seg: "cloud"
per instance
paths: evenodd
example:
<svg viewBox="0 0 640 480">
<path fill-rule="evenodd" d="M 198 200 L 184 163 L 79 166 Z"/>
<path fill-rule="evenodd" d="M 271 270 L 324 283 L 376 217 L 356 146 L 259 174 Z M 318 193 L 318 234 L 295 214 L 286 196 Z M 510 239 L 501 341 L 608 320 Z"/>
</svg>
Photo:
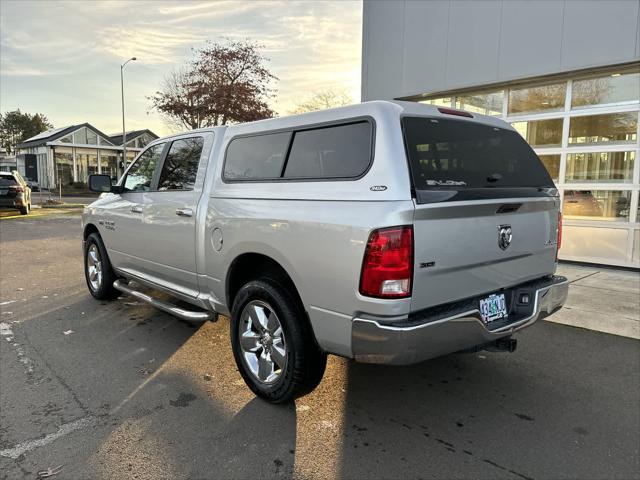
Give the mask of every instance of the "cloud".
<svg viewBox="0 0 640 480">
<path fill-rule="evenodd" d="M 125 59 L 135 55 L 140 61 L 149 64 L 175 64 L 179 59 L 178 51 L 203 41 L 204 37 L 190 32 L 187 28 L 173 29 L 159 29 L 155 27 L 145 26 L 134 29 L 117 26 L 107 26 L 96 31 L 98 50 L 116 59 Z"/>
<path fill-rule="evenodd" d="M 55 95 L 71 99 L 66 108 L 93 102 L 91 110 L 100 112 L 100 122 L 112 115 L 117 126 L 117 102 L 112 101 L 119 93 L 118 64 L 133 55 L 140 59 L 127 70 L 128 115 L 140 122 L 160 122 L 156 113 L 147 114 L 148 104 L 146 96 L 151 95 L 160 85 L 163 75 L 192 58 L 192 48 L 202 47 L 207 40 L 218 41 L 224 38 L 253 40 L 263 45 L 269 67 L 280 80 L 274 86 L 277 94 L 271 105 L 281 114 L 291 109 L 298 100 L 315 91 L 331 88 L 349 91 L 355 98 L 359 99 L 362 5 L 360 1 L 185 1 L 164 1 L 16 2 L 3 0 L 0 16 L 0 75 L 3 85 L 0 95 L 4 103 L 31 105 L 35 97 L 46 103 L 36 107 L 55 119 L 55 112 L 49 111 L 45 100 Z M 33 82 L 19 82 L 21 78 L 40 79 Z M 77 115 L 86 115 L 87 109 L 84 105 Z M 74 111 L 64 111 L 65 119 Z M 59 107 L 51 101 L 51 109 Z M 37 96 L 30 88 L 37 88 Z"/>
</svg>

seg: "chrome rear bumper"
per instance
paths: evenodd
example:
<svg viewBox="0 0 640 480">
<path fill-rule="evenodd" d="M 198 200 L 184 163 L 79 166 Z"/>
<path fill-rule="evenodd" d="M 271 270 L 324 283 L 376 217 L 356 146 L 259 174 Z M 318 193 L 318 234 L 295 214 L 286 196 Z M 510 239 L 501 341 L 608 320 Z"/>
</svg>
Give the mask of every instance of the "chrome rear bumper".
<svg viewBox="0 0 640 480">
<path fill-rule="evenodd" d="M 533 306 L 530 313 L 522 315 L 507 323 L 485 324 L 482 320 L 478 308 L 471 309 L 442 318 L 440 316 L 431 318 L 427 317 L 415 323 L 384 324 L 377 320 L 368 318 L 354 318 L 352 325 L 352 350 L 354 358 L 359 362 L 390 364 L 410 364 L 492 342 L 500 338 L 509 336 L 518 331 L 553 313 L 563 306 L 567 298 L 569 281 L 564 277 L 554 276 L 542 281 L 533 282 L 532 292 L 535 292 Z"/>
</svg>

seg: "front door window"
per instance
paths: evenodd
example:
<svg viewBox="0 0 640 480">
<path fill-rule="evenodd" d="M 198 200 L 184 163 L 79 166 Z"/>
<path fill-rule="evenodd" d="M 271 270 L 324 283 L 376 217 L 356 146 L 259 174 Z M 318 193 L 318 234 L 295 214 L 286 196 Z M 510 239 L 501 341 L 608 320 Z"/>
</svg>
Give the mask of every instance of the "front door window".
<svg viewBox="0 0 640 480">
<path fill-rule="evenodd" d="M 141 192 L 150 190 L 154 172 L 157 164 L 158 164 L 165 144 L 155 144 L 143 152 L 129 170 L 124 185 L 124 192 Z"/>
</svg>

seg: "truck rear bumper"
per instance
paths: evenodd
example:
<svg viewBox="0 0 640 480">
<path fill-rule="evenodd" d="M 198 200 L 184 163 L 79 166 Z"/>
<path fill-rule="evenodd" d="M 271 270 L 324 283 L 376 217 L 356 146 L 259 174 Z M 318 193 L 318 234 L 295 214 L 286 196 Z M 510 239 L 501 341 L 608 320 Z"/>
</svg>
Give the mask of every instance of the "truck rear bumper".
<svg viewBox="0 0 640 480">
<path fill-rule="evenodd" d="M 361 362 L 399 365 L 416 363 L 432 358 L 489 343 L 527 327 L 560 309 L 567 299 L 569 282 L 565 277 L 554 276 L 517 286 L 508 290 L 512 306 L 506 319 L 486 324 L 481 318 L 476 298 L 466 301 L 412 315 L 406 321 L 390 324 L 385 324 L 375 318 L 355 318 L 352 323 L 352 352 L 355 359 Z M 523 293 L 530 293 L 529 307 L 515 304 Z"/>
</svg>

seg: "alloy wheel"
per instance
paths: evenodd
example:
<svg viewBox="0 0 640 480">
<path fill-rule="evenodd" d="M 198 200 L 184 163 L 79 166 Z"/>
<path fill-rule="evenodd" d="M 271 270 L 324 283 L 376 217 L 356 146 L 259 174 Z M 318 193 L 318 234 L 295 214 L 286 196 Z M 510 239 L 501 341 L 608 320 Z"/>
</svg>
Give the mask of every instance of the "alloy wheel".
<svg viewBox="0 0 640 480">
<path fill-rule="evenodd" d="M 287 357 L 287 349 L 282 326 L 274 310 L 265 302 L 258 300 L 253 300 L 244 307 L 239 321 L 239 341 L 244 362 L 255 379 L 264 384 L 272 384 L 276 382 L 286 369 Z"/>
<path fill-rule="evenodd" d="M 87 271 L 90 285 L 93 291 L 99 290 L 102 284 L 103 275 L 102 264 L 99 251 L 95 243 L 89 247 L 87 254 Z"/>
</svg>

